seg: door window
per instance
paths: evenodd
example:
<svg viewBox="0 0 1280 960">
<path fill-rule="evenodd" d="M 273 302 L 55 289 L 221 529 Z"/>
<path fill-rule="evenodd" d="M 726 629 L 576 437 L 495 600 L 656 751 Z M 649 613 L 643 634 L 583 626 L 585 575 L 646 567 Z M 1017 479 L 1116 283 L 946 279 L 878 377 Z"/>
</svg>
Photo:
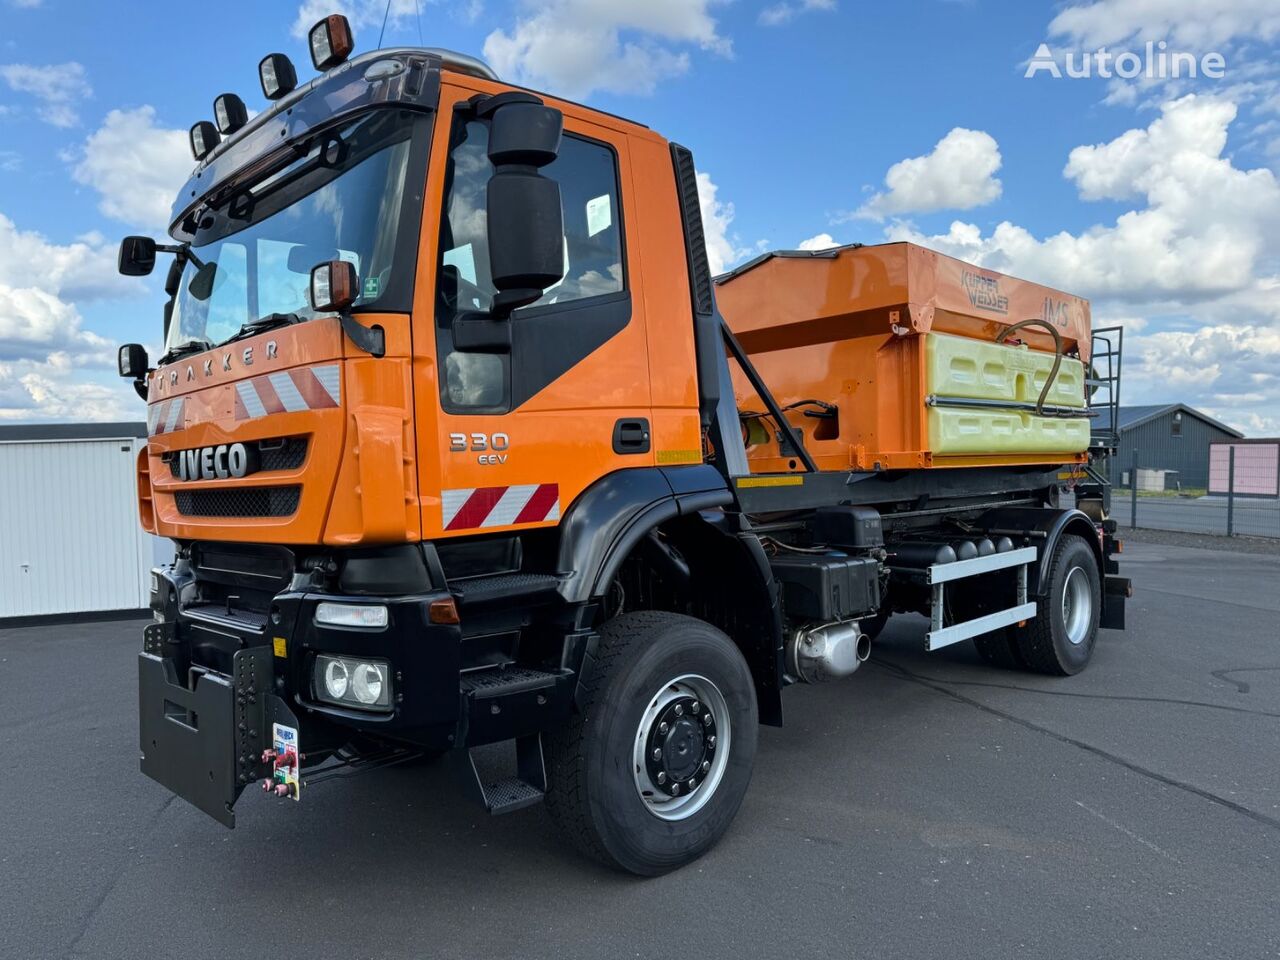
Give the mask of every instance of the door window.
<svg viewBox="0 0 1280 960">
<path fill-rule="evenodd" d="M 564 226 L 564 278 L 546 291 L 539 300 L 517 312 L 513 323 L 566 305 L 622 293 L 626 284 L 619 203 L 617 162 L 614 150 L 603 144 L 566 133 L 556 160 L 543 169 L 542 174 L 560 183 Z M 490 276 L 486 214 L 487 185 L 494 171 L 487 157 L 488 125 L 471 119 L 458 128 L 450 155 L 438 269 L 438 318 L 443 333 L 451 329 L 454 317 L 469 312 L 487 312 L 496 292 Z M 508 355 L 454 352 L 449 337 L 440 337 L 445 404 L 472 409 L 496 409 L 504 406 L 509 376 Z"/>
</svg>

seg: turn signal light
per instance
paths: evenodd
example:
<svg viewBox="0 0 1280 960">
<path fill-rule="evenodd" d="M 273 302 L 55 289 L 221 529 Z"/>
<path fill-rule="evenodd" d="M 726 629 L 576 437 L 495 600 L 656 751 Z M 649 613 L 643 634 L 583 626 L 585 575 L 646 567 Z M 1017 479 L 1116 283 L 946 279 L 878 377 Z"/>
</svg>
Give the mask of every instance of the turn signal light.
<svg viewBox="0 0 1280 960">
<path fill-rule="evenodd" d="M 449 598 L 432 601 L 428 609 L 430 623 L 453 625 L 460 623 L 460 619 L 455 600 L 450 596 Z"/>
<path fill-rule="evenodd" d="M 346 17 L 340 14 L 333 14 L 316 23 L 309 32 L 309 48 L 314 66 L 319 71 L 324 71 L 345 61 L 354 50 L 354 41 L 349 22 Z"/>
</svg>

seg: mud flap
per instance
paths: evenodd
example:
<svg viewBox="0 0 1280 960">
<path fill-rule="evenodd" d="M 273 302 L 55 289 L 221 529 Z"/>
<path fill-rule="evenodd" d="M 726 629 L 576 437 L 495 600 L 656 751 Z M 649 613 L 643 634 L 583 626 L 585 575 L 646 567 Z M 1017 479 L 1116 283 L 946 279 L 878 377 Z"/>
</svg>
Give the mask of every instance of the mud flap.
<svg viewBox="0 0 1280 960">
<path fill-rule="evenodd" d="M 180 681 L 174 660 L 163 655 L 163 624 L 148 625 L 144 650 L 139 656 L 139 728 L 142 772 L 228 827 L 235 827 L 234 805 L 246 785 L 269 773 L 260 761 L 263 751 L 271 746 L 273 722 L 297 727 L 297 720 L 282 700 L 269 693 L 272 674 L 271 648 L 250 648 L 235 652 L 231 676 L 197 667 L 190 668 L 188 685 Z"/>
<path fill-rule="evenodd" d="M 1131 579 L 1115 576 L 1107 576 L 1104 581 L 1103 606 L 1099 627 L 1106 629 L 1121 630 L 1125 629 L 1125 605 L 1132 592 Z"/>
</svg>

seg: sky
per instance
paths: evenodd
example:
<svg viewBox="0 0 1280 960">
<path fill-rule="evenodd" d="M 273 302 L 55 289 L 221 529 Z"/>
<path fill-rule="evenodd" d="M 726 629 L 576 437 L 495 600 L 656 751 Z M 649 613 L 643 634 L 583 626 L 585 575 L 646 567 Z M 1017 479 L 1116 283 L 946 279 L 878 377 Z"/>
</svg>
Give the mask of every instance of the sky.
<svg viewBox="0 0 1280 960">
<path fill-rule="evenodd" d="M 386 16 L 384 46 L 424 43 L 485 57 L 503 77 L 641 121 L 694 150 L 713 269 L 724 269 L 767 250 L 904 239 L 1091 299 L 1095 325 L 1125 326 L 1124 403 L 1185 402 L 1256 437 L 1280 431 L 1280 0 L 898 0 L 312 0 L 225 0 L 215 5 L 134 0 L 124 21 L 118 5 L 78 0 L 0 0 L 0 422 L 143 419 L 142 401 L 115 374 L 115 345 L 140 340 L 156 354 L 161 335 L 162 271 L 144 281 L 116 275 L 118 238 L 131 232 L 163 236 L 173 197 L 194 167 L 185 132 L 223 91 L 238 92 L 253 111 L 263 107 L 255 66 L 267 52 L 287 52 L 304 80 L 312 74 L 304 40 L 307 27 L 327 13 L 344 12 L 352 19 L 358 52 L 375 47 Z"/>
</svg>

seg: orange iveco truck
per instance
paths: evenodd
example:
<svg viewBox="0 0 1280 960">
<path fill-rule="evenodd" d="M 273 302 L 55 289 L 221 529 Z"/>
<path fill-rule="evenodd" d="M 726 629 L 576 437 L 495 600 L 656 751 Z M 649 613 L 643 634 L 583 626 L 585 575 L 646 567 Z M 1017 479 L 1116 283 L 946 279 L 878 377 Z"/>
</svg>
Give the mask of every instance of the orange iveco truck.
<svg viewBox="0 0 1280 960">
<path fill-rule="evenodd" d="M 197 166 L 177 199 L 167 242 L 132 236 L 121 244 L 120 271 L 145 276 L 168 253 L 163 355 L 152 365 L 140 344 L 120 348 L 120 371 L 147 401 L 149 441 L 136 466 L 142 527 L 175 543 L 175 561 L 155 570 L 139 668 L 141 770 L 228 827 L 247 787 L 292 804 L 328 778 L 448 756 L 475 798 L 495 814 L 541 802 L 583 852 L 635 874 L 659 874 L 697 858 L 726 832 L 749 786 L 759 723 L 781 725 L 784 688 L 852 675 L 892 613 L 919 613 L 926 650 L 970 639 L 987 662 L 1050 674 L 1074 675 L 1088 664 L 1101 628 L 1122 628 L 1129 583 L 1119 575 L 1107 488 L 1090 463 L 1111 449 L 1119 389 L 1120 331 L 1092 331 L 1086 301 L 903 243 L 769 254 L 718 278 L 709 271 L 691 152 L 633 121 L 502 83 L 482 61 L 436 48 L 381 49 L 356 57 L 348 22 L 331 15 L 308 35 L 317 76 L 301 85 L 287 57 L 272 53 L 259 66 L 267 107 L 250 119 L 241 99 L 225 93 L 189 135 Z M 475 749 L 501 743 L 510 775 L 482 775 Z"/>
</svg>

